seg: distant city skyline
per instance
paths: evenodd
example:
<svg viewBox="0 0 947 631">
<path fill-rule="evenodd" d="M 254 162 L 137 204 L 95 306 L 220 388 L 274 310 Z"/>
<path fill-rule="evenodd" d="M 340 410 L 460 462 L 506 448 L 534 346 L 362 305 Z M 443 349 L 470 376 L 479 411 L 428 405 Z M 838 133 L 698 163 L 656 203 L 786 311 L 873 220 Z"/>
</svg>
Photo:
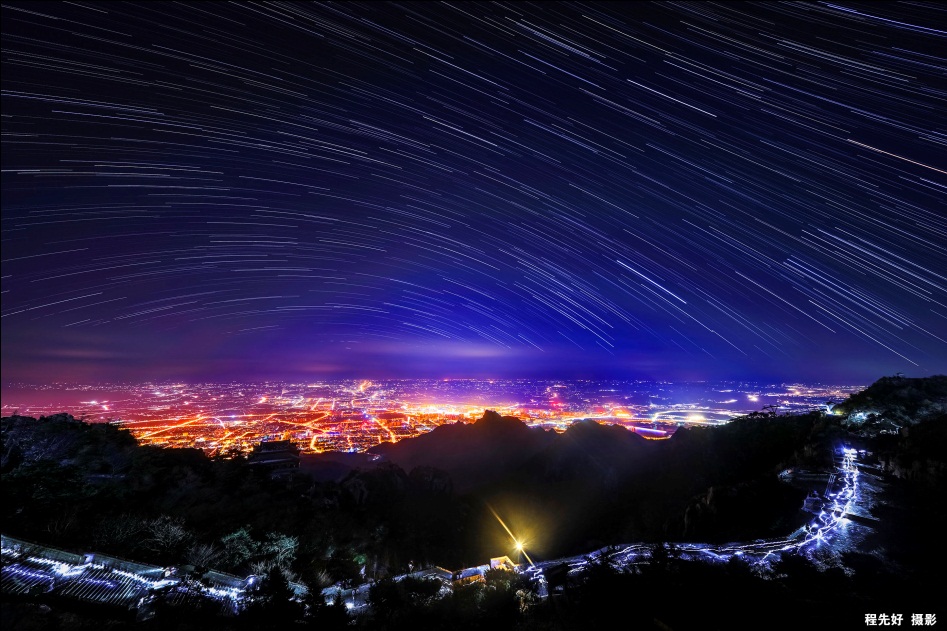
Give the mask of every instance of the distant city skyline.
<svg viewBox="0 0 947 631">
<path fill-rule="evenodd" d="M 947 372 L 947 167 L 944 158 L 942 59 L 947 14 L 934 3 L 494 3 L 349 2 L 340 4 L 10 3 L 3 6 L 2 365 L 4 382 L 197 381 L 371 378 L 741 379 L 867 384 L 884 375 L 925 376 Z"/>
</svg>

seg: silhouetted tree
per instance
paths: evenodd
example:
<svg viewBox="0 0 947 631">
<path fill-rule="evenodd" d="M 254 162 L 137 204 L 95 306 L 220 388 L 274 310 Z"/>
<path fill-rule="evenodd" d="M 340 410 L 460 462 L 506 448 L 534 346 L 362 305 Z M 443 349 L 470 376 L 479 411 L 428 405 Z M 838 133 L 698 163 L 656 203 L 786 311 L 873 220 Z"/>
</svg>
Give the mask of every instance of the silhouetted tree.
<svg viewBox="0 0 947 631">
<path fill-rule="evenodd" d="M 306 597 L 306 619 L 312 628 L 328 631 L 335 631 L 347 628 L 351 621 L 344 603 L 340 597 L 335 598 L 331 603 L 326 603 L 321 590 L 313 588 Z"/>
<path fill-rule="evenodd" d="M 273 566 L 251 594 L 247 605 L 242 613 L 241 617 L 251 628 L 272 629 L 288 625 L 301 618 L 303 614 L 303 604 L 293 599 L 295 595 L 283 571 L 277 566 Z"/>
<path fill-rule="evenodd" d="M 368 599 L 374 621 L 386 628 L 396 628 L 409 627 L 431 612 L 429 608 L 436 598 L 441 588 L 441 583 L 433 579 L 418 579 L 409 576 L 397 581 L 390 579 L 384 579 L 371 586 Z"/>
</svg>

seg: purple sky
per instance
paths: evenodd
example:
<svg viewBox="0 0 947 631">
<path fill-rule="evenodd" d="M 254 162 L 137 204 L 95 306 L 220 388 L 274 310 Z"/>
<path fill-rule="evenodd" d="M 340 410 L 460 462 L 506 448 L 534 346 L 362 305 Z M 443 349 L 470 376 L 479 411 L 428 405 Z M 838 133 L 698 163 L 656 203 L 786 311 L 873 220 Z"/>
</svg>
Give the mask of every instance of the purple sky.
<svg viewBox="0 0 947 631">
<path fill-rule="evenodd" d="M 3 380 L 50 381 L 344 377 L 769 378 L 862 381 L 901 371 L 910 376 L 947 372 L 947 223 L 943 69 L 947 16 L 937 4 L 695 3 L 323 3 L 311 4 L 13 3 L 2 8 Z"/>
</svg>

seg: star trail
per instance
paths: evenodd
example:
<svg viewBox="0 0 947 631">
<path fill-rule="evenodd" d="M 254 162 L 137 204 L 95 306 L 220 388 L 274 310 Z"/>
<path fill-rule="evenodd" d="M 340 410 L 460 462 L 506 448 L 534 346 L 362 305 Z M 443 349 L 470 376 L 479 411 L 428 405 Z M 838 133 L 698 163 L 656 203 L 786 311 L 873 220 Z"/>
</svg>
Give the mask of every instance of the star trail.
<svg viewBox="0 0 947 631">
<path fill-rule="evenodd" d="M 947 12 L 937 3 L 726 2 L 542 3 L 328 2 L 322 3 L 10 2 L 2 7 L 2 355 L 4 379 L 537 376 L 683 378 L 737 377 L 862 378 L 947 371 L 947 80 Z"/>
</svg>

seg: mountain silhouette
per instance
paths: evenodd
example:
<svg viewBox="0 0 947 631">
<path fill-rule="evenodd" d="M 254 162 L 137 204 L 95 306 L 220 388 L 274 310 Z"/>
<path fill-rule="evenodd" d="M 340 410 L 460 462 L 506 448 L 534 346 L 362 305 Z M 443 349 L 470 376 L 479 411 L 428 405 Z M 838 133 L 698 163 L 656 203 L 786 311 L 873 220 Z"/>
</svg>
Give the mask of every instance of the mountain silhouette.
<svg viewBox="0 0 947 631">
<path fill-rule="evenodd" d="M 418 467 L 428 467 L 445 471 L 450 475 L 456 491 L 465 492 L 503 478 L 522 464 L 549 446 L 555 439 L 554 432 L 529 427 L 516 417 L 505 417 L 492 410 L 486 410 L 481 418 L 474 423 L 457 423 L 440 426 L 426 434 L 396 443 L 385 443 L 372 448 L 369 453 L 409 471 Z"/>
</svg>

